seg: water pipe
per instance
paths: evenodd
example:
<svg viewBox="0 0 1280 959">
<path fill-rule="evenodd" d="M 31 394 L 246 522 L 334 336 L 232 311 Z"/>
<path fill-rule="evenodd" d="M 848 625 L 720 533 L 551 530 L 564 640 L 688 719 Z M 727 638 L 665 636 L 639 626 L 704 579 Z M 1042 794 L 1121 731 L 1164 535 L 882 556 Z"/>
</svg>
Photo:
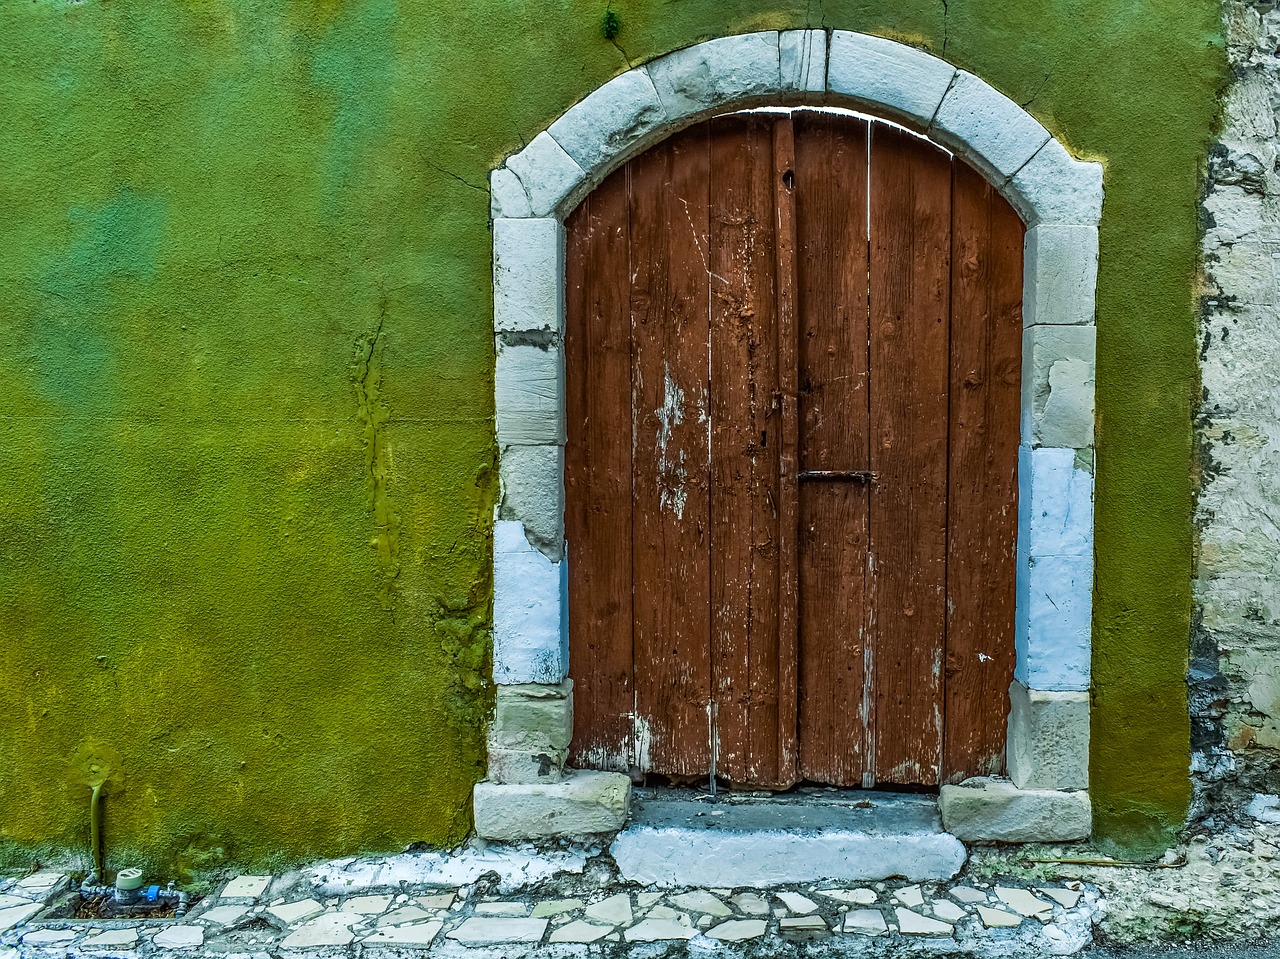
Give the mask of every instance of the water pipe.
<svg viewBox="0 0 1280 959">
<path fill-rule="evenodd" d="M 101 812 L 100 801 L 102 784 L 98 782 L 92 786 L 90 815 L 91 843 L 94 865 L 94 874 L 105 877 L 104 858 L 101 840 Z"/>
</svg>

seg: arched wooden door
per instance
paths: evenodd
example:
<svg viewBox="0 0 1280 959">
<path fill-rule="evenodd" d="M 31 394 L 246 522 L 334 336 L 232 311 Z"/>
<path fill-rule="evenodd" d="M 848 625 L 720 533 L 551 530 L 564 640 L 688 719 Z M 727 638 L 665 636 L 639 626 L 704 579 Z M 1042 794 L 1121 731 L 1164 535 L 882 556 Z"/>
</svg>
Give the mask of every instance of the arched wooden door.
<svg viewBox="0 0 1280 959">
<path fill-rule="evenodd" d="M 678 133 L 612 174 L 568 219 L 566 480 L 571 674 L 575 681 L 574 765 L 777 789 L 804 780 L 840 785 L 931 784 L 1003 771 L 1008 686 L 1012 679 L 1023 227 L 1013 210 L 971 167 L 899 128 L 834 112 L 799 111 L 722 116 Z"/>
</svg>

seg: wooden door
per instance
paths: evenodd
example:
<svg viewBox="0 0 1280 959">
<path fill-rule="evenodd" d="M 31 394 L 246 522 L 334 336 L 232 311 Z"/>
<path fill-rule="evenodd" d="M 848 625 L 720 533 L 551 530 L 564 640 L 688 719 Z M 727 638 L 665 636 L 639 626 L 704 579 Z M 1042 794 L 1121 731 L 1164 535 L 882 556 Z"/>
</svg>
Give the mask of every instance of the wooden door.
<svg viewBox="0 0 1280 959">
<path fill-rule="evenodd" d="M 576 682 L 573 763 L 583 767 L 777 789 L 805 780 L 841 785 L 933 784 L 1002 771 L 1007 694 L 1013 666 L 1013 588 L 1020 361 L 1022 224 L 1007 203 L 964 163 L 903 130 L 841 114 L 800 111 L 730 115 L 684 130 L 619 169 L 568 219 L 566 480 L 571 674 Z"/>
</svg>

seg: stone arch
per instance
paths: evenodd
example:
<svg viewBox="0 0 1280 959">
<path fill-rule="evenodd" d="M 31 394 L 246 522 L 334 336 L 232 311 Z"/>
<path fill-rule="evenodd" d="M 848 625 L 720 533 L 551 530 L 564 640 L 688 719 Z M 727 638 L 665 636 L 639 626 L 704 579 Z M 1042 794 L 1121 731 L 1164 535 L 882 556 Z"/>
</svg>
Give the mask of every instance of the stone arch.
<svg viewBox="0 0 1280 959">
<path fill-rule="evenodd" d="M 845 31 L 798 30 L 731 35 L 675 51 L 619 75 L 576 104 L 491 174 L 494 257 L 495 406 L 502 486 L 494 543 L 494 677 L 499 687 L 499 711 L 490 735 L 490 780 L 476 789 L 477 826 L 495 838 L 515 838 L 485 818 L 492 790 L 561 784 L 568 797 L 577 780 L 562 771 L 567 738 L 530 744 L 527 735 L 504 724 L 504 705 L 527 696 L 560 705 L 562 738 L 572 723 L 568 686 L 567 576 L 564 542 L 564 216 L 615 168 L 667 134 L 717 113 L 764 105 L 835 105 L 872 112 L 926 135 L 977 167 L 1014 207 L 1025 222 L 1023 359 L 1015 636 L 1017 663 L 1011 697 L 1007 761 L 1012 782 L 943 788 L 943 813 L 951 830 L 968 839 L 1075 839 L 1088 832 L 1088 703 L 1093 566 L 1093 492 L 1095 300 L 1102 179 L 1101 164 L 1076 160 L 1031 114 L 976 76 L 916 48 L 882 38 Z M 995 811 L 1029 803 L 1057 802 L 1053 814 L 993 819 Z M 1018 820 L 1057 823 L 1057 832 L 1018 836 Z"/>
</svg>

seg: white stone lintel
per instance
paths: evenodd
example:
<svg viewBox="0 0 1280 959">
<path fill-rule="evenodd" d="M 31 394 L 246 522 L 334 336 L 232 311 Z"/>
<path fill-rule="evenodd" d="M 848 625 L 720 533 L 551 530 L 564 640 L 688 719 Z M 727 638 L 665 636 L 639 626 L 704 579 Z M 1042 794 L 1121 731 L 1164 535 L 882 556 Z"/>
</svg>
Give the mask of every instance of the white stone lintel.
<svg viewBox="0 0 1280 959">
<path fill-rule="evenodd" d="M 883 112 L 915 129 L 927 129 L 957 73 L 956 67 L 923 51 L 888 39 L 845 31 L 836 30 L 831 35 L 827 84 L 829 94 L 852 99 L 855 103 Z"/>
</svg>

